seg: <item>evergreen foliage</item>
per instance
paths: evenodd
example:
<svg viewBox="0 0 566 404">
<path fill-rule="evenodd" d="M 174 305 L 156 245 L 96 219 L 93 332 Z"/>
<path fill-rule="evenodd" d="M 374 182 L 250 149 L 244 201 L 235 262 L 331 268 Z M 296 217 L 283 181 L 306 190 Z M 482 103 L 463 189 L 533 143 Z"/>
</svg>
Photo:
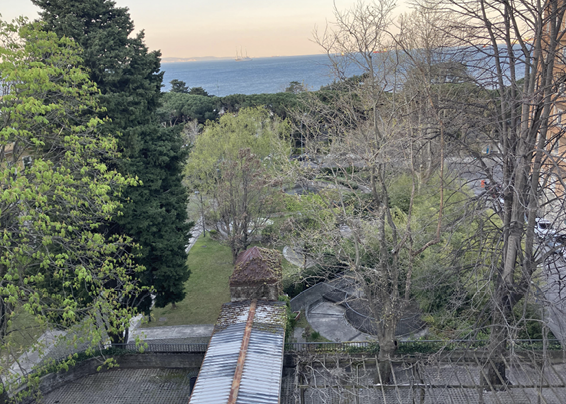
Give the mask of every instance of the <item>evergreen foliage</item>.
<svg viewBox="0 0 566 404">
<path fill-rule="evenodd" d="M 175 93 L 188 93 L 189 89 L 184 81 L 183 81 L 175 79 L 171 81 L 170 80 L 171 88 L 170 92 Z"/>
<path fill-rule="evenodd" d="M 227 113 L 236 113 L 245 108 L 255 108 L 262 107 L 283 119 L 288 119 L 287 111 L 296 106 L 300 95 L 289 92 L 270 94 L 256 94 L 250 95 L 234 94 L 223 97 L 210 96 L 201 87 L 194 87 L 187 93 L 173 90 L 163 94 L 163 103 L 158 112 L 160 122 L 169 125 L 181 124 L 193 120 L 197 120 L 199 124 L 205 124 L 207 120 L 218 120 L 220 111 Z"/>
<path fill-rule="evenodd" d="M 217 106 L 218 101 L 214 98 L 200 95 L 192 95 L 187 93 L 173 92 L 168 92 L 163 94 L 163 102 L 161 106 L 158 110 L 158 115 L 161 122 L 171 126 L 195 120 L 200 124 L 204 124 L 208 120 L 214 120 L 218 119 Z"/>
<path fill-rule="evenodd" d="M 76 342 L 87 342 L 91 347 L 101 344 L 106 337 L 100 326 L 103 320 L 107 332 L 121 334 L 132 315 L 132 309 L 123 303 L 138 294 L 131 277 L 137 269 L 128 252 L 132 242 L 125 237 L 109 235 L 100 227 L 120 209 L 120 202 L 112 197 L 126 184 L 135 185 L 136 181 L 124 177 L 103 162 L 116 154 L 116 139 L 98 131 L 103 121 L 89 116 L 84 111 L 101 111 L 96 101 L 97 90 L 80 65 L 77 46 L 68 38 L 58 39 L 55 34 L 41 31 L 38 24 L 27 24 L 22 20 L 15 24 L 0 23 L 0 79 L 2 94 L 0 101 L 0 231 L 0 346 L 4 360 L 0 372 L 11 363 L 10 355 L 21 352 L 21 340 L 10 334 L 21 335 L 26 332 L 13 327 L 12 320 L 19 314 L 27 315 L 31 322 L 47 328 L 72 329 L 80 336 Z M 2 387 L 6 388 L 17 373 L 2 374 Z M 24 375 L 29 382 L 38 375 Z M 38 341 L 35 349 L 41 349 L 42 342 Z M 65 367 L 67 360 L 57 366 Z"/>
<path fill-rule="evenodd" d="M 192 87 L 189 92 L 189 94 L 193 95 L 206 96 L 206 97 L 210 96 L 206 90 L 205 90 L 201 87 Z"/>
<path fill-rule="evenodd" d="M 179 301 L 184 297 L 184 282 L 188 279 L 189 273 L 185 263 L 186 255 L 184 249 L 190 228 L 186 221 L 186 192 L 182 186 L 180 173 L 186 156 L 179 130 L 161 128 L 156 117 L 156 111 L 159 105 L 163 74 L 160 70 L 160 55 L 158 51 L 149 52 L 145 45 L 143 31 L 131 36 L 134 26 L 127 9 L 118 7 L 111 0 L 31 0 L 43 10 L 39 13 L 49 29 L 60 35 L 74 39 L 83 49 L 84 65 L 90 70 L 90 77 L 97 85 L 101 93 L 100 100 L 111 122 L 104 127 L 108 132 L 119 136 L 119 149 L 123 156 L 114 162 L 121 172 L 141 180 L 142 185 L 136 188 L 128 187 L 123 192 L 126 203 L 121 217 L 116 220 L 112 229 L 117 234 L 127 233 L 139 243 L 141 250 L 137 261 L 146 267 L 142 279 L 145 285 L 154 285 L 158 294 L 156 303 L 161 306 Z M 150 299 L 144 299 L 143 310 L 149 310 Z"/>
</svg>

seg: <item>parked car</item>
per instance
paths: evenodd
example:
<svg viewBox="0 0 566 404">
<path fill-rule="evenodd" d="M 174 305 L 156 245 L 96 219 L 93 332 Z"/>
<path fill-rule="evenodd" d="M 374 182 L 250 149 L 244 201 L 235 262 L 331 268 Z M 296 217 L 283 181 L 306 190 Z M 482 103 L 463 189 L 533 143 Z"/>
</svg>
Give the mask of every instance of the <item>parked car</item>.
<svg viewBox="0 0 566 404">
<path fill-rule="evenodd" d="M 544 239 L 553 238 L 556 232 L 552 227 L 551 223 L 549 220 L 542 218 L 536 218 L 535 221 L 536 222 L 534 230 L 535 234 L 540 238 L 538 239 Z"/>
</svg>

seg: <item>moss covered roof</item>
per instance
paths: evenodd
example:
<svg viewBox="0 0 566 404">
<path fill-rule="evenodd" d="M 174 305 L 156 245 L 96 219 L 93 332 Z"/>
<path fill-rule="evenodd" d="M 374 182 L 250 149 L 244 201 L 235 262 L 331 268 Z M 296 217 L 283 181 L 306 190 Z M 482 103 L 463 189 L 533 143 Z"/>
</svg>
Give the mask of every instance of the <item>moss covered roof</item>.
<svg viewBox="0 0 566 404">
<path fill-rule="evenodd" d="M 276 250 L 258 247 L 253 247 L 240 253 L 236 261 L 234 271 L 230 279 L 230 286 L 238 286 L 255 285 L 263 283 L 276 283 L 281 281 L 282 273 L 282 256 L 280 252 Z"/>
</svg>

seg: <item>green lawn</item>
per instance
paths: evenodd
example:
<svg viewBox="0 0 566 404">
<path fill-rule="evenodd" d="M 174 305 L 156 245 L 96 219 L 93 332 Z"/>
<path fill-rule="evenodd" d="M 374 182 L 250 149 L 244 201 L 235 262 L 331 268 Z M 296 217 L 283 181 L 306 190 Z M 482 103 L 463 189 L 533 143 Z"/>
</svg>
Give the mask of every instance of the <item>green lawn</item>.
<svg viewBox="0 0 566 404">
<path fill-rule="evenodd" d="M 205 239 L 201 236 L 190 251 L 187 261 L 192 274 L 186 284 L 187 296 L 182 302 L 178 303 L 176 309 L 172 309 L 171 305 L 161 308 L 157 308 L 152 311 L 152 319 L 150 323 L 146 322 L 143 327 L 180 325 L 191 324 L 214 324 L 220 312 L 221 305 L 230 301 L 229 278 L 233 270 L 231 253 L 229 247 L 222 245 L 218 242 L 210 239 L 208 235 Z"/>
</svg>

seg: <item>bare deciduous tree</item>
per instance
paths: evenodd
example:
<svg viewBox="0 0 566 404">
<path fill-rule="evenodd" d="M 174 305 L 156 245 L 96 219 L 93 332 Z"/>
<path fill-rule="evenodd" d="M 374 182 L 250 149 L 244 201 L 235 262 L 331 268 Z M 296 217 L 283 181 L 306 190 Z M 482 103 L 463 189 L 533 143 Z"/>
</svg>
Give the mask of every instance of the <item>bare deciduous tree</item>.
<svg viewBox="0 0 566 404">
<path fill-rule="evenodd" d="M 547 255 L 543 247 L 544 241 L 537 241 L 535 230 L 537 219 L 552 205 L 544 197 L 544 184 L 551 170 L 554 182 L 563 183 L 559 167 L 562 160 L 557 145 L 563 133 L 561 128 L 556 128 L 557 118 L 556 103 L 563 96 L 558 92 L 561 76 L 559 66 L 563 61 L 560 56 L 563 48 L 565 1 L 497 1 L 475 0 L 464 1 L 442 0 L 430 2 L 426 5 L 450 16 L 453 23 L 442 28 L 444 34 L 458 41 L 453 53 L 461 56 L 474 79 L 474 84 L 488 94 L 484 116 L 470 118 L 478 131 L 491 138 L 490 142 L 497 152 L 495 156 L 485 156 L 462 141 L 468 154 L 476 157 L 477 169 L 487 181 L 500 184 L 504 203 L 499 212 L 502 222 L 496 243 L 489 245 L 491 257 L 481 262 L 488 284 L 484 290 L 489 292 L 490 322 L 490 351 L 493 357 L 502 358 L 506 352 L 509 341 L 516 333 L 513 310 L 517 303 L 531 294 L 536 272 Z M 498 361 L 495 365 L 488 367 L 485 382 L 491 385 L 507 384 L 505 361 Z M 560 224 L 565 216 L 560 205 L 550 216 L 553 221 Z"/>
<path fill-rule="evenodd" d="M 387 31 L 390 27 L 392 2 L 380 2 L 368 4 L 359 3 L 347 12 L 336 11 L 336 23 L 314 39 L 325 49 L 341 82 L 328 91 L 313 95 L 297 114 L 309 154 L 318 157 L 311 162 L 303 164 L 296 174 L 304 181 L 317 181 L 321 190 L 317 196 L 303 199 L 303 214 L 296 223 L 300 230 L 302 249 L 307 242 L 309 255 L 320 263 L 331 254 L 341 269 L 347 268 L 342 276 L 351 280 L 377 320 L 377 336 L 380 344 L 378 383 L 389 383 L 391 373 L 391 358 L 396 349 L 395 333 L 398 322 L 411 301 L 415 263 L 421 254 L 439 243 L 448 244 L 442 235 L 448 224 L 444 210 L 446 203 L 460 203 L 462 194 L 459 186 L 446 195 L 444 168 L 444 126 L 437 109 L 434 116 L 438 130 L 437 154 L 437 176 L 427 175 L 438 189 L 434 205 L 425 217 L 414 218 L 414 203 L 422 177 L 420 164 L 427 150 L 421 132 L 416 135 L 410 118 L 411 101 L 401 94 L 403 77 L 400 73 L 409 68 L 403 62 L 404 56 L 395 51 L 395 43 Z M 409 175 L 410 181 L 406 207 L 402 209 L 390 203 L 390 187 L 403 174 Z M 361 80 L 344 80 L 345 69 L 352 63 L 363 70 Z M 456 221 L 465 221 L 467 217 L 460 215 Z M 449 228 L 456 227 L 452 216 Z"/>
<path fill-rule="evenodd" d="M 211 213 L 211 217 L 217 228 L 230 247 L 234 263 L 239 253 L 249 247 L 253 239 L 268 222 L 270 214 L 278 211 L 278 192 L 272 179 L 262 165 L 261 161 L 247 149 L 240 149 L 236 161 L 227 161 L 222 164 L 219 174 L 218 183 L 212 194 L 214 208 Z"/>
</svg>

